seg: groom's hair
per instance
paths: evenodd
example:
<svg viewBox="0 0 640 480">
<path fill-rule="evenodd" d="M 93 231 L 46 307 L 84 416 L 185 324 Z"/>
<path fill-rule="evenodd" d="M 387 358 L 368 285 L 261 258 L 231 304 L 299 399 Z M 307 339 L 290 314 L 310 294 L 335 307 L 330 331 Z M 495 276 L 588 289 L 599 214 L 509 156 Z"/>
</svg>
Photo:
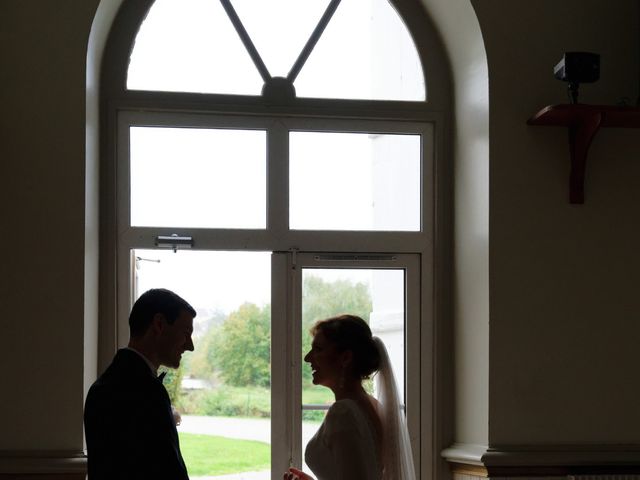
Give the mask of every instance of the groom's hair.
<svg viewBox="0 0 640 480">
<path fill-rule="evenodd" d="M 350 350 L 353 356 L 353 372 L 358 378 L 365 379 L 380 368 L 380 355 L 372 337 L 372 333 L 368 324 L 360 317 L 348 314 L 344 314 L 318 321 L 310 330 L 311 334 L 315 336 L 318 332 L 322 332 L 327 339 L 334 344 L 339 352 Z"/>
<path fill-rule="evenodd" d="M 142 335 L 147 331 L 153 319 L 154 315 L 158 313 L 163 314 L 168 324 L 173 324 L 183 310 L 187 311 L 191 316 L 196 317 L 196 310 L 182 298 L 170 290 L 158 288 L 149 290 L 144 293 L 137 299 L 132 308 L 129 318 L 130 335 L 134 337 Z"/>
</svg>

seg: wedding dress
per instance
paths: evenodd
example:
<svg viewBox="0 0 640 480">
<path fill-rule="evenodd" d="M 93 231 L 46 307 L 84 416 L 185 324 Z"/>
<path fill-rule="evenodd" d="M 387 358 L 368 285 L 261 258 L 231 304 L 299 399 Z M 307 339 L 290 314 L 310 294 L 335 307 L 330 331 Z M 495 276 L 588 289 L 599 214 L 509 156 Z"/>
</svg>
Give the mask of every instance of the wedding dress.
<svg viewBox="0 0 640 480">
<path fill-rule="evenodd" d="M 378 480 L 382 479 L 381 467 L 376 450 L 376 434 L 373 425 L 355 401 L 348 399 L 343 399 L 335 402 L 330 408 L 323 423 L 307 445 L 305 452 L 305 460 L 318 480 Z"/>
<path fill-rule="evenodd" d="M 381 417 L 383 430 L 383 450 L 381 459 L 376 451 L 377 435 L 375 429 L 365 412 L 353 400 L 345 399 L 337 401 L 332 405 L 319 429 L 309 442 L 305 452 L 305 461 L 319 480 L 416 480 L 411 448 L 404 415 L 401 409 L 395 380 L 386 348 L 378 337 L 373 337 L 381 357 L 380 369 L 376 375 L 376 393 L 381 406 Z"/>
</svg>

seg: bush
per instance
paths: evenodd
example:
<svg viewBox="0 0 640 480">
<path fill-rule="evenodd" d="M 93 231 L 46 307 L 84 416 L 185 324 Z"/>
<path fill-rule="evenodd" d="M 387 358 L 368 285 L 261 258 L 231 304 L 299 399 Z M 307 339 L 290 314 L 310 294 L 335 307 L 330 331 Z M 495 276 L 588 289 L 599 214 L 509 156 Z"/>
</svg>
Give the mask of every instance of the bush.
<svg viewBox="0 0 640 480">
<path fill-rule="evenodd" d="M 185 393 L 183 400 L 184 413 L 194 415 L 217 416 L 270 418 L 271 412 L 270 391 L 266 388 L 221 387 L 217 389 Z"/>
<path fill-rule="evenodd" d="M 162 366 L 158 371 L 158 373 L 166 372 L 165 376 L 163 380 L 163 384 L 170 398 L 172 405 L 178 409 L 182 408 L 181 382 L 183 377 L 183 368 L 182 365 L 178 369 L 174 369 Z"/>
<path fill-rule="evenodd" d="M 326 411 L 322 410 L 306 410 L 302 412 L 302 420 L 304 421 L 308 421 L 321 422 L 325 419 Z"/>
</svg>

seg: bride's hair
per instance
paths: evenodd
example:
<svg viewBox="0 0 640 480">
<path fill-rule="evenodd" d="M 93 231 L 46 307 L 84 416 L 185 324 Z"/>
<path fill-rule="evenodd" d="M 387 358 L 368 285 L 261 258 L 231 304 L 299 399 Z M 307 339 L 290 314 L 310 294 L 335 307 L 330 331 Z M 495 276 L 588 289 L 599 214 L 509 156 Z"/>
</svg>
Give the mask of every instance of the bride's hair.
<svg viewBox="0 0 640 480">
<path fill-rule="evenodd" d="M 354 315 L 345 314 L 318 321 L 310 330 L 311 334 L 315 336 L 318 332 L 322 332 L 325 337 L 335 345 L 338 351 L 350 350 L 353 355 L 353 372 L 358 378 L 365 379 L 378 370 L 380 366 L 380 354 L 372 337 L 372 333 L 366 322 L 361 318 Z"/>
</svg>

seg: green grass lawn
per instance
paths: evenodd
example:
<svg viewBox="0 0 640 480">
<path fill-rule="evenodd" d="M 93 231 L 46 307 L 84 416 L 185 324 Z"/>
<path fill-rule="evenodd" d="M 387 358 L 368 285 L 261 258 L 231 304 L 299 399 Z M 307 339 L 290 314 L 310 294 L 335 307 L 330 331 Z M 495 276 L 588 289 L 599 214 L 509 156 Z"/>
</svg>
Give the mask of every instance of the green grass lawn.
<svg viewBox="0 0 640 480">
<path fill-rule="evenodd" d="M 240 472 L 266 470 L 270 468 L 270 446 L 265 443 L 256 441 L 232 439 L 215 436 L 184 433 L 179 433 L 181 450 L 190 476 L 201 476 L 208 475 L 213 476 Z"/>
<path fill-rule="evenodd" d="M 332 404 L 335 399 L 333 394 L 331 390 L 325 387 L 321 386 L 313 386 L 302 389 L 302 403 L 307 404 Z"/>
</svg>

